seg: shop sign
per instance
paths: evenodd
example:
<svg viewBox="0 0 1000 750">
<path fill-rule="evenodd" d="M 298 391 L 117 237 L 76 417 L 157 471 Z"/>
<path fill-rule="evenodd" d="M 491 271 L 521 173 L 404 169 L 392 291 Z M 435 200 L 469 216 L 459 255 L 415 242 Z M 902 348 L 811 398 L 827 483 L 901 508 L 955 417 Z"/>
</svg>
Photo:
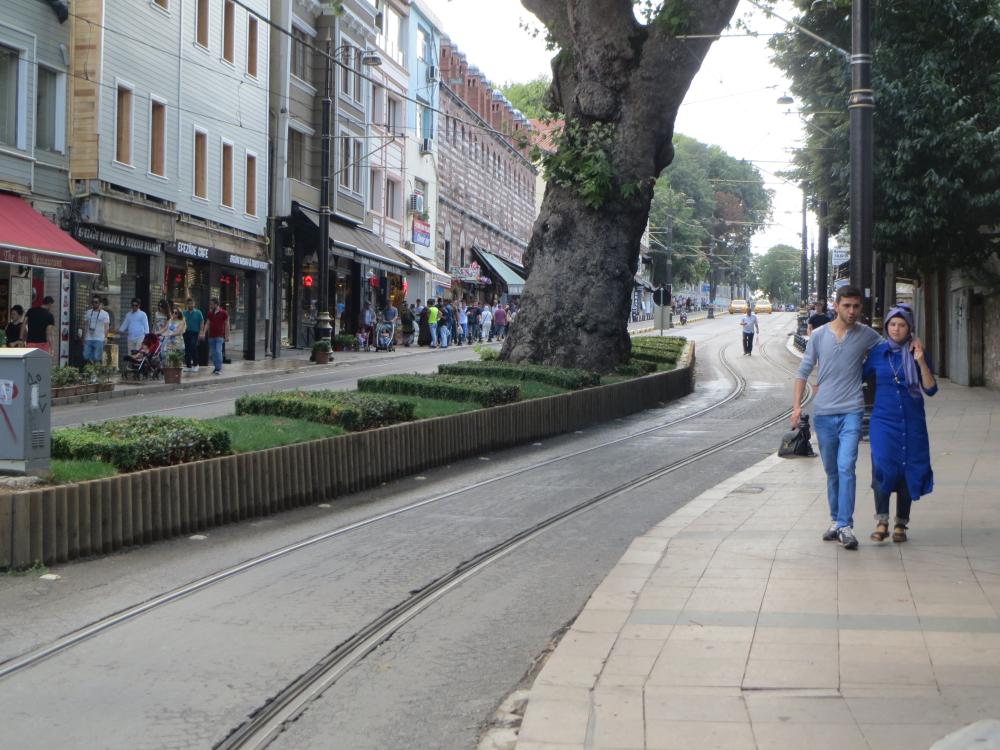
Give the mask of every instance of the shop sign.
<svg viewBox="0 0 1000 750">
<path fill-rule="evenodd" d="M 209 260 L 210 248 L 204 246 L 198 245 L 184 241 L 177 241 L 170 249 L 176 254 L 182 256 L 204 261 Z"/>
<path fill-rule="evenodd" d="M 421 219 L 415 217 L 413 220 L 412 233 L 412 243 L 429 247 L 431 243 L 431 237 L 430 233 L 431 229 L 430 223 Z"/>
<path fill-rule="evenodd" d="M 449 268 L 449 273 L 452 278 L 461 281 L 481 281 L 481 268 L 477 262 L 473 261 L 467 266 L 453 266 Z"/>
<path fill-rule="evenodd" d="M 270 265 L 265 261 L 230 253 L 226 255 L 225 263 L 232 266 L 244 268 L 252 270 L 266 271 Z"/>
<path fill-rule="evenodd" d="M 847 249 L 838 249 L 840 248 L 831 250 L 831 257 L 834 268 L 835 267 L 839 266 L 849 261 L 850 257 L 850 251 Z"/>
<path fill-rule="evenodd" d="M 160 242 L 98 227 L 87 225 L 76 227 L 74 234 L 76 238 L 88 243 L 109 249 L 153 255 L 161 255 L 162 246 Z"/>
</svg>

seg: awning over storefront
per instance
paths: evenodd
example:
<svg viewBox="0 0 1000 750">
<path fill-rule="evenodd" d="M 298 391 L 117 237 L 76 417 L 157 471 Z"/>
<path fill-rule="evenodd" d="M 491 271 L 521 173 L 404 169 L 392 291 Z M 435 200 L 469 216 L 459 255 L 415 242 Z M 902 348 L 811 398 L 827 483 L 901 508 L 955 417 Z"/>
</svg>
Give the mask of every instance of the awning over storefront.
<svg viewBox="0 0 1000 750">
<path fill-rule="evenodd" d="M 495 276 L 501 279 L 507 287 L 507 293 L 513 295 L 521 295 L 524 290 L 525 279 L 523 278 L 500 258 L 474 245 L 473 249 L 483 262 Z"/>
<path fill-rule="evenodd" d="M 0 193 L 0 262 L 88 274 L 100 274 L 101 262 L 99 257 L 39 213 L 20 197 L 12 194 Z"/>
<path fill-rule="evenodd" d="M 343 250 L 353 254 L 356 260 L 388 272 L 398 274 L 402 271 L 409 270 L 412 264 L 396 250 L 388 245 L 372 232 L 360 226 L 347 224 L 331 218 L 330 223 L 330 241 L 336 254 L 343 255 Z M 318 228 L 319 216 L 299 208 L 300 213 Z"/>
<path fill-rule="evenodd" d="M 447 286 L 451 285 L 451 279 L 449 275 L 431 262 L 404 248 L 396 248 L 397 252 L 410 261 L 412 265 L 430 275 L 434 282 L 440 284 Z"/>
</svg>

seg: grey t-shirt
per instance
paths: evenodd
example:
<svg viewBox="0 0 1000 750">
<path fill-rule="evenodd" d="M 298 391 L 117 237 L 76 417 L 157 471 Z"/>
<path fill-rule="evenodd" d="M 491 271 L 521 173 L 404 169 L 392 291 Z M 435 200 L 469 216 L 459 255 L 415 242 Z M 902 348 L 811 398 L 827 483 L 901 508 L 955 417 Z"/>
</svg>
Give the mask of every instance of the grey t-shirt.
<svg viewBox="0 0 1000 750">
<path fill-rule="evenodd" d="M 838 341 L 832 326 L 826 325 L 813 332 L 797 374 L 798 379 L 807 379 L 818 362 L 819 369 L 818 381 L 819 391 L 813 403 L 813 415 L 846 414 L 863 410 L 864 404 L 862 389 L 862 365 L 869 351 L 881 341 L 879 334 L 869 327 L 861 324 L 857 324 L 846 331 L 842 341 Z"/>
</svg>

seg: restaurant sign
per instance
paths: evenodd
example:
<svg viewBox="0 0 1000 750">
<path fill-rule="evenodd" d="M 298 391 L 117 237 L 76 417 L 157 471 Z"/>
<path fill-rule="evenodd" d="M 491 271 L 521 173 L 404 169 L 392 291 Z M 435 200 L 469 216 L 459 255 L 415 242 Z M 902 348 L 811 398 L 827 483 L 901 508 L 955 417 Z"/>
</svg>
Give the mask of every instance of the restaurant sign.
<svg viewBox="0 0 1000 750">
<path fill-rule="evenodd" d="M 431 245 L 431 228 L 430 223 L 421 219 L 415 217 L 413 220 L 412 233 L 412 243 L 428 247 Z"/>
<path fill-rule="evenodd" d="M 482 276 L 482 270 L 480 266 L 476 261 L 472 261 L 469 266 L 451 266 L 449 270 L 450 276 L 455 280 L 477 282 L 486 284 L 490 284 L 490 279 Z"/>
</svg>

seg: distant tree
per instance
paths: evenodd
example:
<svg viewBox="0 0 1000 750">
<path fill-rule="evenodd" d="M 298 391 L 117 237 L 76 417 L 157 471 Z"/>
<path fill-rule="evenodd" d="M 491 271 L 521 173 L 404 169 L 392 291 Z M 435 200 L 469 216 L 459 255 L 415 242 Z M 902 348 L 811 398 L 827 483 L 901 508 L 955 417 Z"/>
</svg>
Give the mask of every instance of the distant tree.
<svg viewBox="0 0 1000 750">
<path fill-rule="evenodd" d="M 513 82 L 504 84 L 500 89 L 515 108 L 530 119 L 541 119 L 554 116 L 547 109 L 545 105 L 545 98 L 551 83 L 551 78 L 543 74 L 530 81 L 521 83 Z"/>
<path fill-rule="evenodd" d="M 873 85 L 875 96 L 875 204 L 874 249 L 911 271 L 979 267 L 996 249 L 996 232 L 983 230 L 997 225 L 1000 214 L 1000 58 L 1000 3 L 996 0 L 965 0 L 961 1 L 911 0 L 905 3 L 875 3 L 873 18 Z M 805 181 L 811 194 L 826 199 L 830 207 L 830 229 L 835 232 L 847 227 L 849 204 L 849 159 L 847 102 L 850 74 L 844 57 L 799 33 L 774 38 L 775 62 L 792 80 L 791 91 L 800 98 L 807 122 L 806 145 L 796 156 L 796 176 Z M 850 0 L 795 0 L 801 25 L 845 48 L 850 48 Z"/>
<path fill-rule="evenodd" d="M 625 0 L 520 0 L 546 28 L 550 42 L 558 51 L 553 60 L 553 78 L 546 101 L 549 111 L 562 113 L 567 124 L 556 140 L 557 151 L 545 159 L 546 193 L 523 261 L 529 272 L 519 314 L 500 354 L 503 360 L 578 367 L 607 373 L 629 357 L 631 345 L 627 327 L 640 241 L 647 224 L 656 179 L 673 158 L 673 128 L 678 109 L 711 44 L 728 24 L 739 0 L 665 0 L 661 2 Z"/>
<path fill-rule="evenodd" d="M 773 302 L 788 302 L 798 299 L 798 286 L 800 282 L 801 250 L 785 244 L 779 244 L 768 249 L 765 254 L 752 256 L 751 282 L 753 290 L 762 292 Z"/>
</svg>

